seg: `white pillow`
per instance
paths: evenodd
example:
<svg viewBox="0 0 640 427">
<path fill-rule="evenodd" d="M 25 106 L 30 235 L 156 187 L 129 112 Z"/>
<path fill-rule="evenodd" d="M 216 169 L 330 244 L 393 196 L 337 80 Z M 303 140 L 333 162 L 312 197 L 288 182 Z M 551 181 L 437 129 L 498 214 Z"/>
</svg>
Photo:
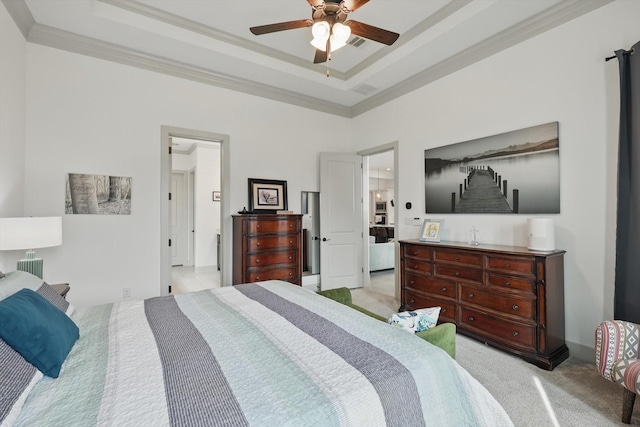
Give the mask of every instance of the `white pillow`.
<svg viewBox="0 0 640 427">
<path fill-rule="evenodd" d="M 388 320 L 388 323 L 392 325 L 413 333 L 424 331 L 434 327 L 437 323 L 441 307 L 437 307 L 419 309 L 412 311 L 407 311 L 393 314 Z"/>
</svg>

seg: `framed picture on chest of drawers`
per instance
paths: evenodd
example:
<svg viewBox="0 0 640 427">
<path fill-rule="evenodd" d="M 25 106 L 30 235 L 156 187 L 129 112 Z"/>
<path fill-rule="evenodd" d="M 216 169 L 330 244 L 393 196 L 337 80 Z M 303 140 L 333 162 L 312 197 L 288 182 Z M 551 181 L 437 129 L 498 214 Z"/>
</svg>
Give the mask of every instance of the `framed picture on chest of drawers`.
<svg viewBox="0 0 640 427">
<path fill-rule="evenodd" d="M 302 215 L 296 214 L 250 214 L 246 215 L 233 215 L 233 285 L 238 284 L 270 280 L 282 280 L 301 285 L 302 269 Z"/>
<path fill-rule="evenodd" d="M 400 242 L 401 266 L 401 311 L 440 306 L 440 322 L 456 323 L 458 332 L 520 357 L 544 369 L 551 370 L 568 357 L 569 351 L 565 343 L 563 251 L 537 252 L 521 247 L 490 245 L 474 246 L 462 243 L 450 242 L 433 243 L 416 240 L 404 240 Z"/>
</svg>

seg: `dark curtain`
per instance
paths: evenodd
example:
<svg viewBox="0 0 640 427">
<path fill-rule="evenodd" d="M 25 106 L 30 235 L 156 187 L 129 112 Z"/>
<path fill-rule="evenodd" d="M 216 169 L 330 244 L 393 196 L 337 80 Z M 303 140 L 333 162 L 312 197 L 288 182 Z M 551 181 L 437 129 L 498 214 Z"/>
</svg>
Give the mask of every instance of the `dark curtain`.
<svg viewBox="0 0 640 427">
<path fill-rule="evenodd" d="M 620 85 L 620 119 L 618 173 L 618 190 L 615 287 L 614 318 L 640 324 L 640 41 L 630 51 L 620 50 L 615 52 L 619 63 Z"/>
</svg>

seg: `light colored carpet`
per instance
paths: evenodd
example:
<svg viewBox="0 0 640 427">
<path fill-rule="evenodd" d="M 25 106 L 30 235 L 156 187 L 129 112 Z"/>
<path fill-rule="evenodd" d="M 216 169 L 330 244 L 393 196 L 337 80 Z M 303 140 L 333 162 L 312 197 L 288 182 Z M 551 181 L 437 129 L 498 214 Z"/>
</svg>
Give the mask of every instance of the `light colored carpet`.
<svg viewBox="0 0 640 427">
<path fill-rule="evenodd" d="M 516 357 L 490 347 L 479 342 L 458 334 L 456 340 L 456 361 L 489 390 L 509 415 L 516 426 L 561 426 L 576 427 L 595 426 L 599 427 L 612 426 L 627 426 L 620 421 L 622 409 L 622 388 L 600 377 L 594 364 L 570 357 L 552 371 L 543 370 Z M 399 301 L 391 297 L 365 289 L 353 289 L 352 294 L 353 302 L 375 313 L 387 317 L 398 309 Z M 640 425 L 640 403 L 636 403 L 630 425 Z"/>
</svg>

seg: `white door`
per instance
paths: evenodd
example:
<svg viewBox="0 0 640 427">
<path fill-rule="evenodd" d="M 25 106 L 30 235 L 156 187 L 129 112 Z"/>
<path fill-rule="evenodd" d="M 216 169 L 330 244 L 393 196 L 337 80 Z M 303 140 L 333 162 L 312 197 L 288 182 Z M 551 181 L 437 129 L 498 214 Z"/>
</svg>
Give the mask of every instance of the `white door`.
<svg viewBox="0 0 640 427">
<path fill-rule="evenodd" d="M 321 253 L 320 258 L 320 288 L 324 290 L 342 287 L 355 288 L 363 286 L 363 264 L 362 159 L 360 155 L 336 153 L 321 153 L 320 216 Z"/>
<path fill-rule="evenodd" d="M 172 266 L 184 265 L 187 259 L 188 242 L 187 233 L 187 210 L 186 187 L 186 172 L 172 172 L 171 199 L 171 242 Z"/>
</svg>

